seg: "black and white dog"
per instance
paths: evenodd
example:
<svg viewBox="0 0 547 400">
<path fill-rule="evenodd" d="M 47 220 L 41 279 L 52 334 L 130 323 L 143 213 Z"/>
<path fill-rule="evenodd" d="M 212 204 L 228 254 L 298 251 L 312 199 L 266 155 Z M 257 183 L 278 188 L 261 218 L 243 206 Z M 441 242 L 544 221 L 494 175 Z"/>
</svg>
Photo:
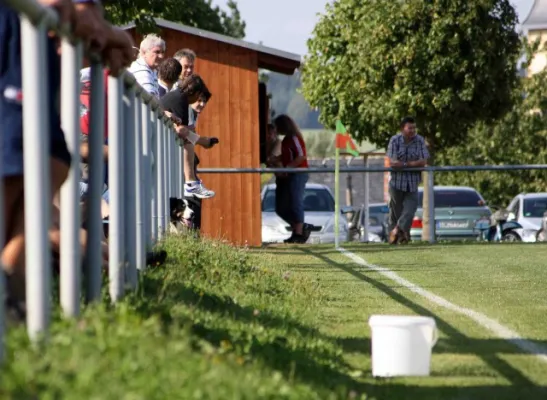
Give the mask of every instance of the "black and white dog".
<svg viewBox="0 0 547 400">
<path fill-rule="evenodd" d="M 182 228 L 193 229 L 194 221 L 194 212 L 189 205 L 187 199 L 170 198 L 170 221 L 171 231 L 180 232 Z"/>
</svg>

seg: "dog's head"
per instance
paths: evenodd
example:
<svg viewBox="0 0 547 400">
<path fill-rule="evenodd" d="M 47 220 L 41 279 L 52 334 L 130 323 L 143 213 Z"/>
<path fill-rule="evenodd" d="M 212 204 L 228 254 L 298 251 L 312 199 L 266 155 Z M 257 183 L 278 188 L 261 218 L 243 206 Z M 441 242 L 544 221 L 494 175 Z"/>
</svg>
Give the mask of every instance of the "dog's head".
<svg viewBox="0 0 547 400">
<path fill-rule="evenodd" d="M 181 222 L 188 226 L 190 226 L 193 220 L 194 212 L 190 207 L 186 199 L 170 198 L 170 211 L 171 221 L 175 223 L 177 222 Z"/>
</svg>

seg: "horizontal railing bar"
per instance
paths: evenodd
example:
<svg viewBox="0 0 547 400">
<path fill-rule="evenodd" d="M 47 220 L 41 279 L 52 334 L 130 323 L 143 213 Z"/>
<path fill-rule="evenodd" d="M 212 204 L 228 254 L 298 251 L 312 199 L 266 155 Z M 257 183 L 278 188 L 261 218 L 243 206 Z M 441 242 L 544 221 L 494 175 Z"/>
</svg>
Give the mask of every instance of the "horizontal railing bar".
<svg viewBox="0 0 547 400">
<path fill-rule="evenodd" d="M 466 171 L 470 172 L 483 171 L 511 171 L 534 170 L 547 170 L 547 164 L 528 164 L 526 165 L 494 165 L 472 166 L 434 166 L 418 168 L 402 168 L 380 167 L 341 167 L 339 172 L 348 173 L 354 173 L 369 172 L 373 173 L 388 172 L 399 172 L 403 171 L 412 172 L 430 171 L 435 172 L 453 172 Z M 331 173 L 335 172 L 335 167 L 317 167 L 313 168 L 201 168 L 196 172 L 200 174 L 209 173 L 218 173 L 222 174 L 235 173 Z"/>
</svg>

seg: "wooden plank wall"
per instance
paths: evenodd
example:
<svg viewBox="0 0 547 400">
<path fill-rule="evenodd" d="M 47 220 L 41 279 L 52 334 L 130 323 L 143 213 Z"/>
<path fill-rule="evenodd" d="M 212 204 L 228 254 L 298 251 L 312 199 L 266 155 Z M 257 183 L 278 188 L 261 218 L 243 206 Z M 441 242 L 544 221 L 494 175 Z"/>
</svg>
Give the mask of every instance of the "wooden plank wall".
<svg viewBox="0 0 547 400">
<path fill-rule="evenodd" d="M 211 150 L 196 147 L 200 162 L 200 167 L 249 167 L 256 168 L 260 167 L 259 130 L 258 63 L 256 52 L 224 43 L 171 30 L 165 29 L 160 34 L 167 44 L 167 56 L 171 56 L 180 48 L 192 48 L 198 55 L 195 72 L 202 76 L 212 93 L 212 97 L 203 113 L 198 120 L 197 131 L 200 135 L 219 137 L 220 143 Z M 206 186 L 216 192 L 215 198 L 203 200 L 202 233 L 206 236 L 223 239 L 237 245 L 260 246 L 261 239 L 260 175 L 256 174 L 204 174 L 200 176 Z M 137 45 L 142 39 L 132 31 Z"/>
</svg>

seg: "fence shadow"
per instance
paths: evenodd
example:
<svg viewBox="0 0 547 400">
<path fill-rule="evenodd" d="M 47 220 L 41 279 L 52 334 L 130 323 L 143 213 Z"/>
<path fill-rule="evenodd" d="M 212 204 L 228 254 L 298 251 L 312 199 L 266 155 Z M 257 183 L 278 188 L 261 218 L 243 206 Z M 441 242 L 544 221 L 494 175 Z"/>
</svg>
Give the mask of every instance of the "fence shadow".
<svg viewBox="0 0 547 400">
<path fill-rule="evenodd" d="M 363 391 L 366 385 L 356 380 L 344 372 L 351 368 L 335 350 L 340 347 L 336 340 L 323 334 L 313 327 L 308 326 L 293 318 L 273 314 L 263 310 L 257 315 L 253 307 L 240 305 L 228 296 L 221 296 L 211 293 L 203 292 L 198 288 L 177 283 L 165 288 L 162 275 L 147 275 L 141 287 L 147 299 L 159 299 L 153 302 L 149 301 L 135 308 L 145 319 L 154 315 L 160 317 L 166 331 L 173 325 L 188 325 L 194 335 L 218 348 L 228 341 L 233 348 L 245 349 L 244 353 L 273 369 L 279 371 L 288 379 L 295 379 L 314 386 L 334 390 L 340 387 Z M 265 329 L 271 330 L 268 340 L 260 340 L 252 334 L 235 334 L 224 326 L 209 326 L 204 323 L 175 316 L 164 307 L 164 302 L 159 295 L 160 291 L 169 292 L 169 304 L 174 302 L 222 316 L 228 320 L 237 321 L 247 324 L 259 324 Z M 324 347 L 306 346 L 307 342 L 319 339 L 331 343 L 330 351 Z M 294 340 L 289 341 L 287 337 L 298 337 L 301 344 L 295 345 Z"/>
<path fill-rule="evenodd" d="M 402 295 L 386 284 L 370 277 L 349 265 L 336 262 L 322 255 L 316 255 L 308 248 L 300 248 L 304 254 L 313 255 L 324 262 L 349 274 L 360 280 L 369 284 L 387 295 L 395 301 L 405 306 L 420 315 L 430 316 L 435 319 L 438 329 L 449 338 L 445 341 L 440 341 L 437 350 L 447 353 L 473 354 L 481 359 L 489 366 L 514 385 L 530 388 L 534 388 L 534 393 L 546 396 L 545 387 L 539 387 L 521 372 L 499 356 L 500 353 L 521 354 L 528 354 L 511 344 L 502 340 L 492 339 L 476 340 L 465 335 L 448 322 L 430 310 Z M 370 354 L 370 339 L 363 338 L 361 343 L 358 338 L 347 338 L 339 340 L 340 345 L 348 352 L 358 352 Z M 439 389 L 439 394 L 444 391 L 446 395 L 440 395 L 435 398 L 452 398 L 456 390 L 450 393 L 444 388 L 417 388 L 416 391 L 423 391 L 423 398 L 428 398 L 427 390 Z M 478 393 L 487 393 L 481 388 L 477 388 Z M 487 398 L 498 398 L 494 393 Z M 459 394 L 461 388 L 457 388 Z M 391 397 L 395 398 L 405 398 L 403 397 Z"/>
</svg>

